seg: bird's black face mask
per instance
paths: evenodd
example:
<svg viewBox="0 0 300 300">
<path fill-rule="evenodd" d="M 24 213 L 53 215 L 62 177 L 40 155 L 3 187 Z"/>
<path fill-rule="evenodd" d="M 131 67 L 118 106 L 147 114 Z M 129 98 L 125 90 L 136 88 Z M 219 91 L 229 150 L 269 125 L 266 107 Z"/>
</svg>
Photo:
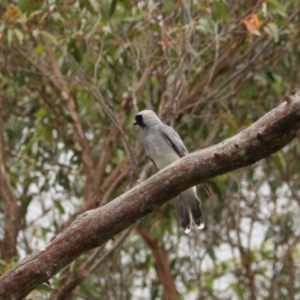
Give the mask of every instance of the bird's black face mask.
<svg viewBox="0 0 300 300">
<path fill-rule="evenodd" d="M 141 115 L 136 115 L 135 118 L 135 120 L 133 124 L 136 125 L 138 125 L 142 127 L 146 127 L 145 126 L 143 119 L 143 116 Z"/>
</svg>

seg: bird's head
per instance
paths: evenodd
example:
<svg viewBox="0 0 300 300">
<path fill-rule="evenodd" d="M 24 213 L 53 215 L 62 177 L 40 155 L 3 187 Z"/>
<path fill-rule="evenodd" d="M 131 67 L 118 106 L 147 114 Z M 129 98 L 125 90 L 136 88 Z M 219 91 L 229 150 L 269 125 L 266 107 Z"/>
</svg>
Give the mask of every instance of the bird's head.
<svg viewBox="0 0 300 300">
<path fill-rule="evenodd" d="M 160 119 L 158 117 L 153 111 L 149 110 L 144 110 L 140 112 L 135 116 L 135 118 L 134 125 L 138 125 L 142 127 L 143 128 L 151 126 L 157 124 L 162 123 Z"/>
</svg>

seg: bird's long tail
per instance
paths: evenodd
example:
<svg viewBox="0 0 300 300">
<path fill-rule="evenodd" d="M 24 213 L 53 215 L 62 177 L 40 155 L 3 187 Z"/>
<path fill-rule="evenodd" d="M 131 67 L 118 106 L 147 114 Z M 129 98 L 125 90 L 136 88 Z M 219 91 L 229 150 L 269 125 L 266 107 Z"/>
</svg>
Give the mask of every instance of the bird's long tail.
<svg viewBox="0 0 300 300">
<path fill-rule="evenodd" d="M 175 198 L 175 205 L 177 213 L 178 221 L 179 225 L 183 228 L 185 233 L 189 233 L 190 232 L 192 221 L 200 229 L 204 228 L 203 215 L 202 217 L 201 204 L 200 200 L 197 196 L 195 186 L 183 192 Z"/>
</svg>

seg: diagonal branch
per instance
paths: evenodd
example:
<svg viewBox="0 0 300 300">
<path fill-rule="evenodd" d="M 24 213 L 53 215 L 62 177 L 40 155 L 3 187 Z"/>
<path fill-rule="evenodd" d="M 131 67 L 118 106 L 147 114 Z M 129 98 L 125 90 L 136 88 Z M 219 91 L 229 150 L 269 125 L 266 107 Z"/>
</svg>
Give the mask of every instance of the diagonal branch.
<svg viewBox="0 0 300 300">
<path fill-rule="evenodd" d="M 174 300 L 178 299 L 173 276 L 168 263 L 168 256 L 163 246 L 158 244 L 160 243 L 153 237 L 151 235 L 144 227 L 139 224 L 136 227 L 137 231 L 147 244 L 151 250 L 156 264 L 158 276 L 161 284 L 163 288 L 164 300 Z"/>
<path fill-rule="evenodd" d="M 91 152 L 86 138 L 84 132 L 79 115 L 77 111 L 76 105 L 74 100 L 71 95 L 67 84 L 57 64 L 57 62 L 52 51 L 46 43 L 46 48 L 50 64 L 54 75 L 49 77 L 55 87 L 61 95 L 64 100 L 65 101 L 70 113 L 70 115 L 73 121 L 73 125 L 77 135 L 79 143 L 82 149 L 82 158 L 86 168 L 86 173 L 90 179 L 93 177 L 94 171 L 94 164 L 92 158 Z"/>
<path fill-rule="evenodd" d="M 13 47 L 17 54 L 23 58 L 44 76 L 48 77 L 50 81 L 56 90 L 65 102 L 69 110 L 70 115 L 73 121 L 73 125 L 75 130 L 77 134 L 78 141 L 82 151 L 82 159 L 86 169 L 87 178 L 87 182 L 90 182 L 89 178 L 93 178 L 92 177 L 95 171 L 94 162 L 93 164 L 92 156 L 88 142 L 85 136 L 84 132 L 74 99 L 72 98 L 67 84 L 64 77 L 61 72 L 58 66 L 52 51 L 46 43 L 46 48 L 51 67 L 52 68 L 51 73 L 44 64 L 38 63 L 31 59 L 29 55 L 17 47 Z"/>
<path fill-rule="evenodd" d="M 106 205 L 83 214 L 72 224 L 42 250 L 22 260 L 12 269 L 3 274 L 0 278 L 0 299 L 20 299 L 27 295 L 30 291 L 56 274 L 63 268 L 87 250 L 98 247 L 143 217 L 150 213 L 168 200 L 190 187 L 214 177 L 254 163 L 273 154 L 288 144 L 295 138 L 300 127 L 300 92 L 286 98 L 285 102 L 268 113 L 245 130 L 227 140 L 208 148 L 193 153 L 177 161 Z"/>
</svg>

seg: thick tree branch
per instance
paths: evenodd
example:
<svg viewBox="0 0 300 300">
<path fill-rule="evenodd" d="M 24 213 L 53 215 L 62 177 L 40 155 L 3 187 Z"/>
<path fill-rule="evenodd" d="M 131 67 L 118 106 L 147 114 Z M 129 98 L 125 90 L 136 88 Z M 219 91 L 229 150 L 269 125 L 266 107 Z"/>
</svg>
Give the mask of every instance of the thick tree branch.
<svg viewBox="0 0 300 300">
<path fill-rule="evenodd" d="M 231 138 L 211 147 L 192 153 L 157 173 L 150 178 L 104 206 L 88 212 L 82 215 L 62 233 L 57 237 L 42 250 L 30 256 L 23 260 L 11 270 L 3 274 L 0 278 L 0 299 L 21 299 L 37 286 L 46 281 L 83 253 L 88 250 L 101 245 L 112 237 L 151 212 L 164 203 L 184 190 L 208 179 L 254 163 L 268 156 L 282 148 L 294 139 L 300 127 L 300 92 L 287 98 L 287 101 L 271 111 L 248 128 Z"/>
</svg>

